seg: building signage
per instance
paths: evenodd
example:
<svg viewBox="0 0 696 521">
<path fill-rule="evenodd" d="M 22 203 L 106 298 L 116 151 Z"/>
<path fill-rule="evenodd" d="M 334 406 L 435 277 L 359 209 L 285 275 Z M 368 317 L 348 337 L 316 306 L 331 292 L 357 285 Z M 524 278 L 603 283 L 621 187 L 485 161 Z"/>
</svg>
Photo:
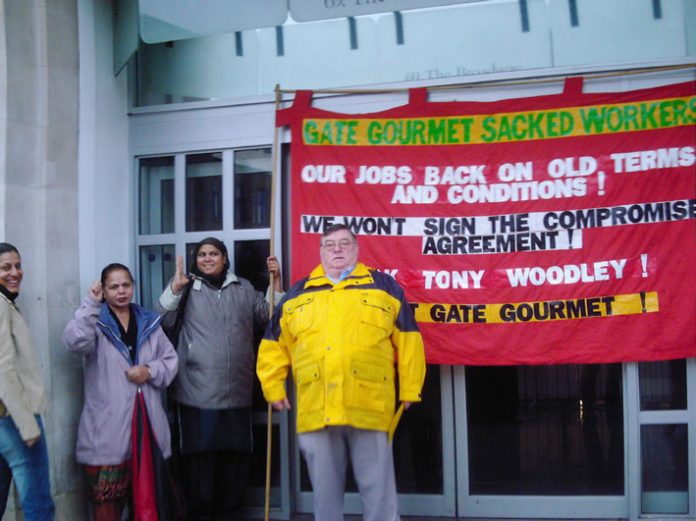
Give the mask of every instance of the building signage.
<svg viewBox="0 0 696 521">
<path fill-rule="evenodd" d="M 290 12 L 295 21 L 303 22 L 380 13 L 437 7 L 448 5 L 487 1 L 488 0 L 290 0 Z"/>
</svg>

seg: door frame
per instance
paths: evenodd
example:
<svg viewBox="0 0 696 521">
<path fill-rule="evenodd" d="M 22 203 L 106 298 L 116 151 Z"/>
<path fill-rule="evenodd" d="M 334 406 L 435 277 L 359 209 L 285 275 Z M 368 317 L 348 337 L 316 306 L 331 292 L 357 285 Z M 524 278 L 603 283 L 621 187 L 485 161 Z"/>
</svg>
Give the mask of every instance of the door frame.
<svg viewBox="0 0 696 521">
<path fill-rule="evenodd" d="M 457 497 L 459 515 L 465 517 L 522 518 L 552 518 L 557 519 L 570 518 L 605 519 L 628 518 L 628 507 L 625 493 L 621 496 L 545 496 L 475 495 L 469 494 L 468 433 L 466 379 L 464 366 L 454 368 L 454 377 L 455 413 L 457 429 L 456 441 Z M 626 439 L 626 383 L 623 377 L 624 413 L 624 439 Z M 626 475 L 627 450 L 624 443 L 624 475 Z M 625 364 L 622 372 L 625 378 Z"/>
</svg>

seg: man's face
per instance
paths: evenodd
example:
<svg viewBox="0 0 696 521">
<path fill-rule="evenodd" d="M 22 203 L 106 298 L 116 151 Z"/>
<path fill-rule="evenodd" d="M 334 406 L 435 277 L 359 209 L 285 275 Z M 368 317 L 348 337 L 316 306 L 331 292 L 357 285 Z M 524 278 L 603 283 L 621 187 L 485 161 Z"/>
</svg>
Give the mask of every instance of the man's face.
<svg viewBox="0 0 696 521">
<path fill-rule="evenodd" d="M 348 230 L 337 230 L 322 239 L 320 251 L 321 262 L 325 272 L 341 272 L 347 268 L 356 264 L 358 256 L 358 245 Z"/>
</svg>

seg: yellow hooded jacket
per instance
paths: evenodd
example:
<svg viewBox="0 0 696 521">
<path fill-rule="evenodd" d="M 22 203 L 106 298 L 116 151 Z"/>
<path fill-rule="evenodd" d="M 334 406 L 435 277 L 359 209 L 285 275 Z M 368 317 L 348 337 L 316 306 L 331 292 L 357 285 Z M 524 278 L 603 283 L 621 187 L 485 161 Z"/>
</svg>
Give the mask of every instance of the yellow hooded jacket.
<svg viewBox="0 0 696 521">
<path fill-rule="evenodd" d="M 278 305 L 264 335 L 258 355 L 257 372 L 267 402 L 281 401 L 286 397 L 285 382 L 289 368 L 292 367 L 297 399 L 297 429 L 299 433 L 317 430 L 330 425 L 347 425 L 364 429 L 387 431 L 395 409 L 395 374 L 398 367 L 399 401 L 418 402 L 425 374 L 425 360 L 423 342 L 411 309 L 405 298 L 403 290 L 392 277 L 358 263 L 348 277 L 334 285 L 319 266 L 305 279 L 295 284 Z"/>
</svg>

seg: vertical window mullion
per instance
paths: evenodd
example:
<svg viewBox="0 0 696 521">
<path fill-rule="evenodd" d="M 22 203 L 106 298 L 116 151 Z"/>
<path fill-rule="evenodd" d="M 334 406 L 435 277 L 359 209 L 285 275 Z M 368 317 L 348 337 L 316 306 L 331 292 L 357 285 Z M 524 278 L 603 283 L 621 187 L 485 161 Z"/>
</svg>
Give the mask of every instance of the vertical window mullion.
<svg viewBox="0 0 696 521">
<path fill-rule="evenodd" d="M 223 238 L 227 245 L 229 256 L 234 256 L 234 202 L 234 151 L 230 149 L 223 151 L 222 172 L 222 188 L 223 226 L 222 228 Z M 234 258 L 229 258 L 231 265 L 234 266 Z"/>
<path fill-rule="evenodd" d="M 223 216 L 223 230 L 226 237 L 230 237 L 234 229 L 234 150 L 225 150 L 223 153 L 223 164 L 222 168 L 223 178 L 223 207 L 224 211 Z"/>
<path fill-rule="evenodd" d="M 186 203 L 186 158 L 185 154 L 176 154 L 174 166 L 175 174 L 175 232 L 176 254 L 185 258 L 186 254 L 185 247 L 186 241 L 185 237 Z"/>
</svg>

